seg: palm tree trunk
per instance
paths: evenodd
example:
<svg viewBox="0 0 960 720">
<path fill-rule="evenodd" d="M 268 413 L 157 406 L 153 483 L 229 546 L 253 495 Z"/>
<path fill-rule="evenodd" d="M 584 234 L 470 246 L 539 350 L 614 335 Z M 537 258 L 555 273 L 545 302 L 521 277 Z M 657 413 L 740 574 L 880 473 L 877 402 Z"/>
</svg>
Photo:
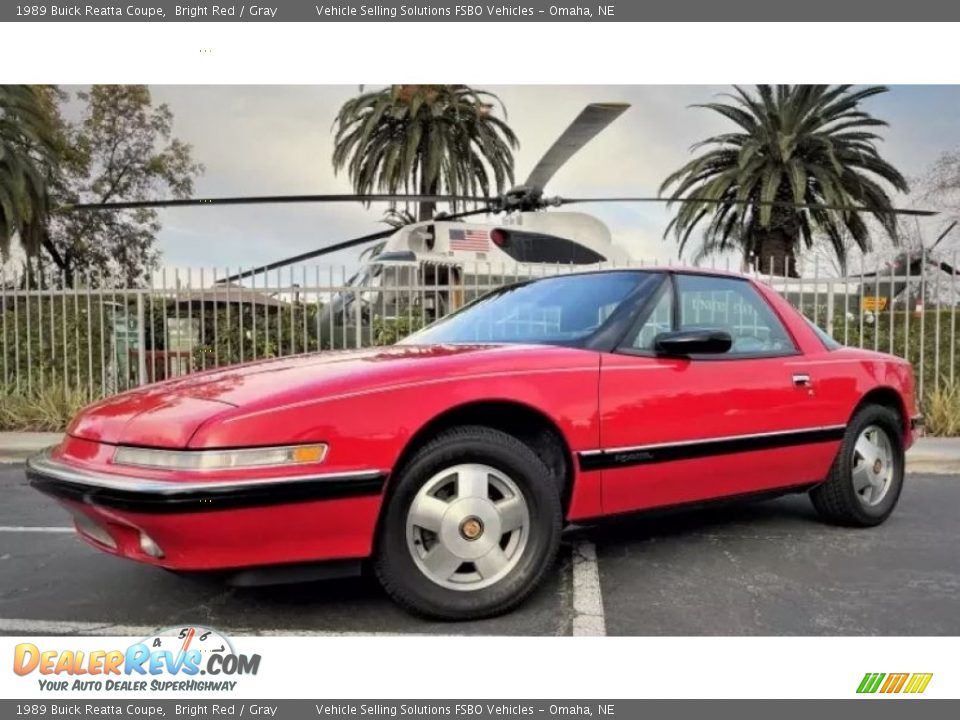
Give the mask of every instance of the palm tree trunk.
<svg viewBox="0 0 960 720">
<path fill-rule="evenodd" d="M 74 275 L 72 265 L 68 258 L 62 257 L 48 235 L 45 231 L 42 241 L 42 246 L 47 252 L 61 274 L 63 279 L 64 284 L 68 287 L 73 288 L 74 284 Z"/>
<path fill-rule="evenodd" d="M 794 278 L 799 277 L 795 250 L 797 238 L 790 235 L 783 227 L 772 227 L 766 230 L 762 230 L 755 246 L 755 256 L 751 259 L 757 270 L 763 273 Z"/>
<path fill-rule="evenodd" d="M 431 201 L 420 201 L 418 211 L 418 221 L 429 221 L 433 219 L 436 211 L 436 203 Z M 428 183 L 425 178 L 421 178 L 420 187 L 420 193 L 424 195 L 436 195 L 438 191 L 438 183 L 435 179 L 432 183 Z"/>
</svg>

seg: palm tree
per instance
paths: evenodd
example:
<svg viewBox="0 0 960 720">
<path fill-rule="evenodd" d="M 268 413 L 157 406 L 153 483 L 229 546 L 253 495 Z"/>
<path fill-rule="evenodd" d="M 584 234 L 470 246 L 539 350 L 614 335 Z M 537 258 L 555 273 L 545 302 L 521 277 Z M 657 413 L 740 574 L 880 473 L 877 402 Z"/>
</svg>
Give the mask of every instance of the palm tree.
<svg viewBox="0 0 960 720">
<path fill-rule="evenodd" d="M 885 184 L 903 193 L 908 190 L 907 181 L 899 171 L 881 157 L 875 144 L 882 138 L 872 130 L 887 124 L 862 110 L 861 101 L 888 90 L 878 86 L 852 90 L 850 86 L 758 85 L 753 93 L 736 86 L 730 103 L 715 102 L 696 106 L 715 111 L 737 125 L 737 131 L 714 136 L 694 146 L 693 150 L 709 148 L 666 179 L 659 190 L 674 199 L 687 195 L 715 202 L 683 202 L 664 234 L 674 233 L 682 252 L 694 229 L 704 221 L 702 255 L 732 249 L 741 250 L 746 264 L 760 263 L 761 270 L 794 276 L 801 241 L 807 249 L 824 236 L 843 266 L 848 236 L 863 252 L 870 248 L 869 231 L 862 211 L 797 208 L 793 204 L 865 206 L 896 245 L 896 220 Z"/>
<path fill-rule="evenodd" d="M 335 145 L 333 163 L 336 171 L 346 168 L 355 191 L 360 194 L 404 192 L 424 194 L 464 194 L 490 196 L 491 192 L 500 193 L 513 183 L 513 151 L 518 145 L 517 138 L 505 121 L 494 114 L 495 104 L 506 114 L 502 104 L 495 95 L 463 85 L 394 85 L 379 91 L 362 93 L 343 104 L 335 121 Z M 418 216 L 420 220 L 432 219 L 436 203 L 420 202 Z"/>
<path fill-rule="evenodd" d="M 45 96 L 39 88 L 22 85 L 0 85 L 0 258 L 8 255 L 11 238 L 17 234 L 28 258 L 37 255 L 45 239 L 45 217 L 47 209 L 47 178 L 54 147 L 53 130 L 45 104 Z"/>
<path fill-rule="evenodd" d="M 393 207 L 383 212 L 381 222 L 390 227 L 398 230 L 409 224 L 418 222 L 411 212 Z"/>
<path fill-rule="evenodd" d="M 392 207 L 384 212 L 381 222 L 394 229 L 398 230 L 410 224 L 417 222 L 417 218 L 413 216 L 408 210 L 402 210 Z M 383 250 L 387 244 L 387 240 L 381 240 L 372 245 L 366 247 L 359 255 L 359 261 L 372 260 L 378 256 Z"/>
</svg>

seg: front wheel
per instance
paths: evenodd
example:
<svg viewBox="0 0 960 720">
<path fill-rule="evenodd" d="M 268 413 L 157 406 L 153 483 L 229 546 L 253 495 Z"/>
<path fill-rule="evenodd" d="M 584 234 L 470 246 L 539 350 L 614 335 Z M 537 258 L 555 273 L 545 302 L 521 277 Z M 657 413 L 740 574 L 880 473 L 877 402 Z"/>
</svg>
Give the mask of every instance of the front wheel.
<svg viewBox="0 0 960 720">
<path fill-rule="evenodd" d="M 545 465 L 530 448 L 512 436 L 490 428 L 474 426 L 448 430 L 421 449 L 399 474 L 387 503 L 376 550 L 375 570 L 384 588 L 400 604 L 420 614 L 441 619 L 474 619 L 503 613 L 520 603 L 537 586 L 555 557 L 559 545 L 562 511 L 557 483 Z"/>
<path fill-rule="evenodd" d="M 905 466 L 905 456 L 902 437 L 902 424 L 898 415 L 887 407 L 870 404 L 856 413 L 847 428 L 842 445 L 827 480 L 811 491 L 810 495 L 817 512 L 829 521 L 839 524 L 864 527 L 878 525 L 887 519 L 897 504 L 902 489 Z"/>
</svg>

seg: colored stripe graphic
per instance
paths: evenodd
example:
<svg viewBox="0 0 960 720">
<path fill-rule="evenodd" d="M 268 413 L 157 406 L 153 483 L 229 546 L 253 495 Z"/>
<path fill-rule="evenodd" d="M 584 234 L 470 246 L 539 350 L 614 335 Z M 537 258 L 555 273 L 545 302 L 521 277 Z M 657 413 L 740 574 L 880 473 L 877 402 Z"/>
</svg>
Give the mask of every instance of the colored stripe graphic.
<svg viewBox="0 0 960 720">
<path fill-rule="evenodd" d="M 891 694 L 903 693 L 916 694 L 923 693 L 933 677 L 933 673 L 871 673 L 867 672 L 863 677 L 856 691 L 859 694 L 870 694 L 874 693 Z"/>
<path fill-rule="evenodd" d="M 857 693 L 872 693 L 876 692 L 885 676 L 885 673 L 866 673 L 857 690 Z"/>
<path fill-rule="evenodd" d="M 931 673 L 915 673 L 912 676 L 904 692 L 909 693 L 923 693 L 932 678 L 933 674 Z"/>
<path fill-rule="evenodd" d="M 909 673 L 890 673 L 880 689 L 880 693 L 896 693 L 900 692 L 909 677 Z"/>
</svg>

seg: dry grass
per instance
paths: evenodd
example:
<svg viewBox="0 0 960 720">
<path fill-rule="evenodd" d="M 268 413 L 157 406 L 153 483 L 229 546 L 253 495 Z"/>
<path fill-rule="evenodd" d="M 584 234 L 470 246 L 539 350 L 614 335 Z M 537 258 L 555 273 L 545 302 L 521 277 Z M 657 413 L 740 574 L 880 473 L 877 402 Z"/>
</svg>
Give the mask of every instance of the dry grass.
<svg viewBox="0 0 960 720">
<path fill-rule="evenodd" d="M 949 382 L 943 381 L 939 387 L 927 393 L 924 405 L 924 415 L 926 434 L 933 436 L 939 436 L 943 437 L 960 435 L 960 381 Z"/>
<path fill-rule="evenodd" d="M 22 388 L 19 393 L 8 388 L 0 392 L 0 431 L 22 431 L 55 432 L 63 431 L 72 418 L 89 402 L 86 391 L 66 387 L 61 383 L 47 383 L 42 387 L 36 387 L 28 392 Z"/>
</svg>

